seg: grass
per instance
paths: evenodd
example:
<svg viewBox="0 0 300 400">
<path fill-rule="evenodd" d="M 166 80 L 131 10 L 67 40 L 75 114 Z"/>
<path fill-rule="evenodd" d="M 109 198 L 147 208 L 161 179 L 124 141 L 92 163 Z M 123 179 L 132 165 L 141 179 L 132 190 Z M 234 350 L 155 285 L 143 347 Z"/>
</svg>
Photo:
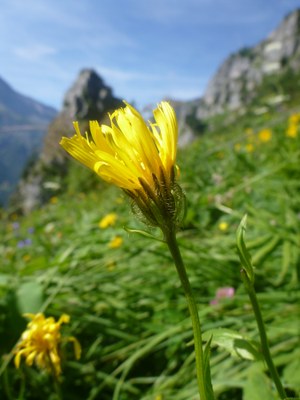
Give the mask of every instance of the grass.
<svg viewBox="0 0 300 400">
<path fill-rule="evenodd" d="M 23 217 L 3 210 L 0 230 L 3 238 L 1 246 L 2 260 L 0 271 L 0 334 L 2 355 L 0 397 L 10 399 L 56 399 L 51 378 L 37 370 L 23 365 L 19 371 L 15 369 L 12 360 L 12 350 L 26 324 L 22 312 L 42 310 L 47 315 L 58 317 L 63 313 L 71 315 L 71 322 L 63 328 L 64 334 L 76 336 L 82 345 L 82 358 L 75 362 L 71 343 L 65 349 L 61 387 L 64 399 L 139 400 L 198 400 L 191 327 L 185 300 L 171 259 L 164 244 L 124 230 L 124 226 L 134 229 L 145 229 L 130 210 L 129 202 L 118 189 L 99 183 L 95 189 L 89 189 L 87 171 L 75 166 L 65 183 L 66 190 L 43 207 Z M 287 112 L 279 118 L 270 114 L 266 122 L 260 117 L 227 126 L 225 134 L 211 131 L 179 153 L 180 182 L 186 194 L 188 206 L 184 225 L 178 235 L 179 242 L 197 300 L 206 340 L 210 331 L 214 331 L 211 365 L 215 393 L 219 400 L 248 400 L 277 398 L 259 355 L 258 335 L 250 305 L 239 275 L 240 266 L 235 243 L 235 232 L 243 214 L 248 213 L 248 226 L 246 241 L 256 267 L 256 288 L 267 328 L 272 353 L 289 396 L 299 396 L 300 384 L 298 374 L 300 349 L 299 345 L 300 209 L 300 152 L 299 139 L 285 136 L 289 116 Z M 220 299 L 215 306 L 211 304 L 219 287 L 234 287 L 235 297 Z M 97 223 L 111 211 L 118 215 L 115 225 L 101 230 Z M 272 129 L 272 139 L 264 143 L 259 140 L 257 133 L 268 126 Z M 108 244 L 116 235 L 124 239 L 120 247 L 112 249 Z M 77 191 L 76 178 L 84 185 L 84 192 Z M 218 340 L 217 332 L 226 333 L 228 340 Z M 151 234 L 159 238 L 159 232 L 151 229 Z M 247 131 L 239 126 L 247 126 L 254 131 Z"/>
</svg>

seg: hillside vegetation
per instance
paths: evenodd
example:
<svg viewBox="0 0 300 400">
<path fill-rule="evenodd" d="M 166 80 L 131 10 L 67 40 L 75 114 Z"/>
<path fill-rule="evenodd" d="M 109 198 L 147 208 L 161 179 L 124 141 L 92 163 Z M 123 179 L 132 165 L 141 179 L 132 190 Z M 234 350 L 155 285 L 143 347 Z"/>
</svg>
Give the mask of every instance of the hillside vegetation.
<svg viewBox="0 0 300 400">
<path fill-rule="evenodd" d="M 3 238 L 1 245 L 2 262 L 0 267 L 1 315 L 0 335 L 2 355 L 0 397 L 10 399 L 57 399 L 51 377 L 23 363 L 19 371 L 14 368 L 12 350 L 27 323 L 22 313 L 43 311 L 46 315 L 58 318 L 64 313 L 71 315 L 70 323 L 63 326 L 63 335 L 77 337 L 82 347 L 81 360 L 75 360 L 71 342 L 65 346 L 61 384 L 63 399 L 140 400 L 198 400 L 193 353 L 191 325 L 184 297 L 173 263 L 164 243 L 123 229 L 145 229 L 130 210 L 129 200 L 120 191 L 95 179 L 90 172 L 74 162 L 61 185 L 61 193 L 51 198 L 48 204 L 25 217 L 9 212 L 2 212 L 1 234 Z M 243 115 L 223 115 L 211 120 L 210 131 L 179 153 L 180 183 L 187 196 L 187 214 L 178 238 L 195 294 L 206 341 L 212 328 L 229 333 L 227 343 L 214 337 L 211 355 L 212 378 L 216 397 L 220 400 L 278 399 L 258 353 L 258 334 L 251 307 L 240 277 L 240 265 L 235 242 L 236 230 L 243 215 L 248 214 L 246 241 L 256 269 L 256 288 L 267 330 L 272 354 L 289 397 L 300 396 L 299 298 L 300 260 L 300 116 L 297 101 L 290 98 L 286 104 L 272 105 L 258 114 L 259 104 L 255 104 Z M 117 214 L 115 222 L 105 228 L 98 223 L 109 213 Z M 229 295 L 221 296 L 219 288 L 232 288 Z M 232 330 L 240 334 L 234 342 Z M 151 234 L 159 238 L 159 233 L 152 229 Z"/>
</svg>

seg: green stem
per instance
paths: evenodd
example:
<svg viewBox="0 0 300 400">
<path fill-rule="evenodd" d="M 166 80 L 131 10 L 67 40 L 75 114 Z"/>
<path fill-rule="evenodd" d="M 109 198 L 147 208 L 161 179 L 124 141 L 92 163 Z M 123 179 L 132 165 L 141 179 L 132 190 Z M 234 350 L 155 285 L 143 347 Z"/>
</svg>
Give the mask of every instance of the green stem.
<svg viewBox="0 0 300 400">
<path fill-rule="evenodd" d="M 57 374 L 49 353 L 47 354 L 49 363 L 51 369 L 51 373 L 53 381 L 54 388 L 57 396 L 57 400 L 62 400 L 62 396 L 60 384 Z"/>
<path fill-rule="evenodd" d="M 184 291 L 186 298 L 191 318 L 194 337 L 195 354 L 196 362 L 197 379 L 199 390 L 201 400 L 208 400 L 207 394 L 205 388 L 204 365 L 204 357 L 202 345 L 202 337 L 200 321 L 199 317 L 196 303 L 188 277 L 186 271 L 178 245 L 176 238 L 175 230 L 164 230 L 165 238 L 167 244 L 171 253 Z"/>
<path fill-rule="evenodd" d="M 257 324 L 259 332 L 262 352 L 270 373 L 279 395 L 282 400 L 286 399 L 287 396 L 280 380 L 278 372 L 273 362 L 269 347 L 265 326 L 258 301 L 253 283 L 249 279 L 245 270 L 243 268 L 241 271 L 243 281 L 244 281 L 246 289 L 247 289 L 252 306 Z"/>
</svg>

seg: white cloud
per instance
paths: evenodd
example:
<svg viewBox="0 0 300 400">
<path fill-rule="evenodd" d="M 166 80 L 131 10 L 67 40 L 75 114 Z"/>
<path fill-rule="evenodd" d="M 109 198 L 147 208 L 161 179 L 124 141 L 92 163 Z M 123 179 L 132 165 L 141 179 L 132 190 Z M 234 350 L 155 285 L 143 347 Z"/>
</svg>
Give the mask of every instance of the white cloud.
<svg viewBox="0 0 300 400">
<path fill-rule="evenodd" d="M 13 53 L 19 57 L 26 60 L 33 61 L 37 61 L 45 57 L 46 56 L 52 55 L 57 53 L 57 50 L 53 47 L 45 45 L 39 44 L 28 45 L 30 46 L 18 47 L 14 49 L 13 48 Z"/>
</svg>

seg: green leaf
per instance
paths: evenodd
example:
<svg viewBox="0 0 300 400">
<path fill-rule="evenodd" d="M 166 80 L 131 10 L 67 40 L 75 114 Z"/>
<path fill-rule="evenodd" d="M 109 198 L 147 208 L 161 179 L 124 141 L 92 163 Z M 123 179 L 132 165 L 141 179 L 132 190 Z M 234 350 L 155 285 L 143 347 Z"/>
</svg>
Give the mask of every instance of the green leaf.
<svg viewBox="0 0 300 400">
<path fill-rule="evenodd" d="M 258 365 L 255 365 L 249 372 L 248 379 L 244 387 L 243 400 L 279 400 L 277 393 L 273 392 L 272 388 L 272 384 L 270 380 L 264 373 Z"/>
<path fill-rule="evenodd" d="M 204 349 L 204 371 L 205 385 L 205 389 L 207 397 L 208 400 L 214 400 L 214 396 L 212 384 L 211 380 L 210 361 L 210 350 L 212 339 L 212 335 L 209 340 L 207 342 Z"/>
<path fill-rule="evenodd" d="M 203 334 L 203 339 L 208 340 L 212 335 L 212 344 L 223 348 L 229 352 L 233 356 L 244 359 L 251 360 L 261 360 L 262 356 L 257 347 L 256 343 L 245 336 L 233 330 L 220 328 L 221 329 L 214 329 L 207 331 Z"/>
<path fill-rule="evenodd" d="M 20 314 L 29 313 L 37 313 L 41 309 L 43 302 L 43 290 L 41 285 L 35 281 L 30 281 L 21 284 L 17 290 L 16 293 L 17 306 L 19 310 Z"/>
<path fill-rule="evenodd" d="M 0 274 L 0 286 L 4 286 L 6 287 L 11 279 L 11 276 L 7 274 Z"/>
<path fill-rule="evenodd" d="M 250 254 L 247 250 L 244 240 L 244 233 L 246 230 L 247 215 L 245 215 L 242 219 L 237 230 L 236 239 L 237 248 L 241 263 L 246 272 L 249 279 L 252 284 L 254 281 L 254 271 L 252 263 Z"/>
</svg>

